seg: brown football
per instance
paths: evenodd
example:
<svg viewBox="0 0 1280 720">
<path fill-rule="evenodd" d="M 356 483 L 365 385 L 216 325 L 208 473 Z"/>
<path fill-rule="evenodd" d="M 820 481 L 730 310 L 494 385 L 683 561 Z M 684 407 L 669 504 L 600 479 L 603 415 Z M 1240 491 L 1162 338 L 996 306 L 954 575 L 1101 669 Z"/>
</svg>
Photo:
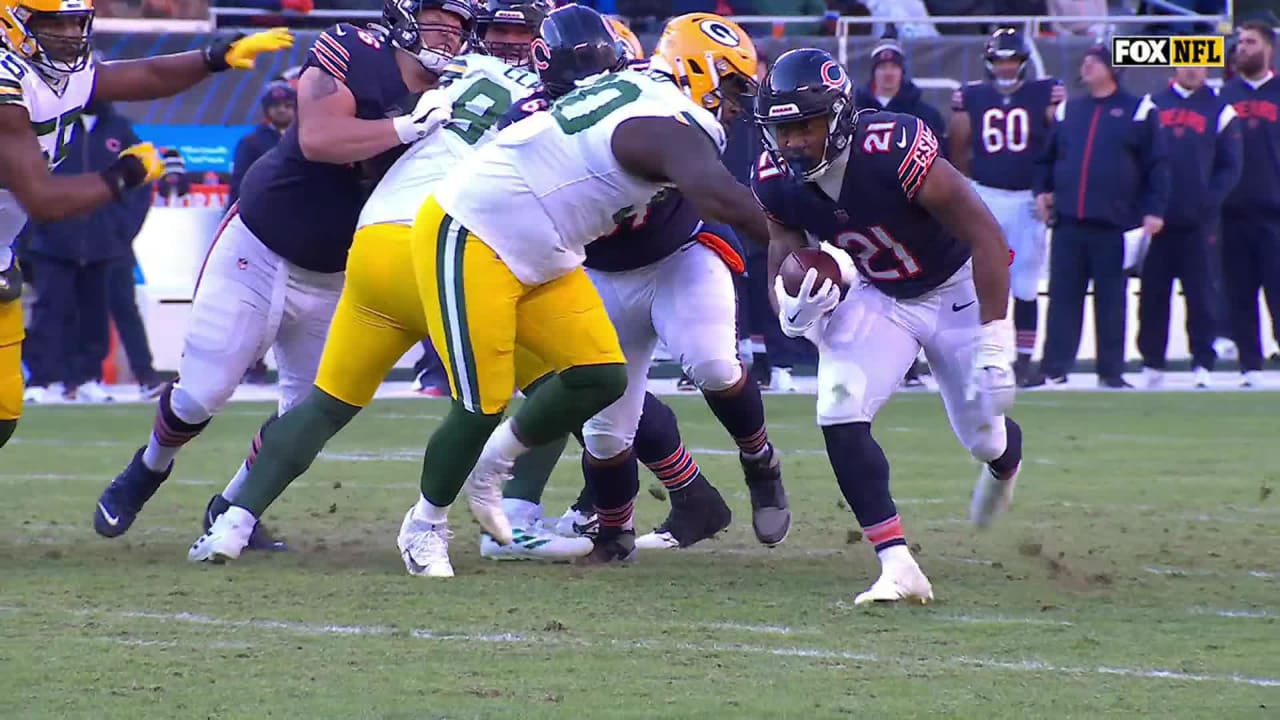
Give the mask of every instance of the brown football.
<svg viewBox="0 0 1280 720">
<path fill-rule="evenodd" d="M 785 291 L 793 297 L 799 293 L 804 278 L 810 268 L 816 268 L 818 275 L 814 290 L 822 286 L 824 281 L 828 279 L 844 290 L 840 268 L 834 258 L 817 248 L 803 248 L 792 253 L 784 259 L 779 271 Z"/>
</svg>

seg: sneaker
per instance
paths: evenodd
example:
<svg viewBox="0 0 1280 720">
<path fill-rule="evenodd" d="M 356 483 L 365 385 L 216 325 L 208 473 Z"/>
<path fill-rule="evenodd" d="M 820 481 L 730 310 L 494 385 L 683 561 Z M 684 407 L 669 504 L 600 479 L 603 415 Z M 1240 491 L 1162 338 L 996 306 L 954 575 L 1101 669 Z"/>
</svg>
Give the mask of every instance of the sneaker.
<svg viewBox="0 0 1280 720">
<path fill-rule="evenodd" d="M 406 512 L 397 540 L 397 544 L 407 571 L 414 576 L 447 578 L 455 576 L 448 554 L 448 544 L 453 535 L 447 523 L 432 524 L 415 516 L 416 504 Z"/>
<path fill-rule="evenodd" d="M 970 522 L 981 528 L 988 527 L 993 520 L 1005 512 L 1010 506 L 1020 471 L 1021 462 L 1006 476 L 999 476 L 989 465 L 983 463 L 972 495 L 969 514 Z"/>
<path fill-rule="evenodd" d="M 1144 367 L 1142 371 L 1142 375 L 1144 387 L 1149 390 L 1157 390 L 1163 388 L 1164 384 L 1164 371 L 1156 368 L 1148 367 Z"/>
<path fill-rule="evenodd" d="M 769 386 L 773 391 L 779 392 L 792 393 L 798 391 L 793 377 L 791 368 L 778 367 L 774 367 L 771 372 L 771 376 Z"/>
<path fill-rule="evenodd" d="M 570 507 L 557 519 L 554 531 L 562 537 L 589 537 L 595 535 L 599 528 L 599 517 L 594 513 L 584 513 L 574 507 Z"/>
<path fill-rule="evenodd" d="M 769 453 L 761 459 L 750 460 L 740 455 L 740 460 L 749 491 L 753 515 L 752 519 L 753 529 L 759 542 L 771 547 L 783 542 L 789 532 L 791 517 L 787 496 L 785 491 L 778 453 L 771 446 Z"/>
<path fill-rule="evenodd" d="M 1066 385 L 1068 381 L 1067 375 L 1049 375 L 1040 370 L 1036 370 L 1030 372 L 1020 387 L 1027 388 L 1032 388 L 1046 386 L 1051 386 Z"/>
<path fill-rule="evenodd" d="M 1203 367 L 1196 367 L 1192 370 L 1194 387 L 1198 389 L 1206 389 L 1212 387 L 1212 377 L 1210 371 Z"/>
<path fill-rule="evenodd" d="M 923 605 L 933 600 L 931 584 L 909 552 L 904 546 L 902 556 L 893 558 L 883 562 L 881 575 L 867 590 L 857 595 L 854 600 L 855 605 L 904 601 Z"/>
<path fill-rule="evenodd" d="M 711 538 L 728 527 L 732 519 L 732 512 L 716 488 L 709 483 L 703 476 L 699 475 L 688 487 L 671 495 L 672 504 L 668 515 L 661 525 L 636 539 L 636 548 L 646 550 L 687 548 L 703 540 Z"/>
<path fill-rule="evenodd" d="M 480 543 L 480 553 L 482 557 L 497 560 L 538 560 L 556 562 L 570 561 L 588 554 L 594 549 L 594 544 L 589 537 L 563 537 L 547 529 L 539 518 L 522 526 L 512 527 L 513 538 L 511 544 L 499 545 L 488 533 L 482 533 Z"/>
<path fill-rule="evenodd" d="M 1031 375 L 1032 371 L 1030 354 L 1018 352 L 1012 367 L 1015 377 L 1015 383 L 1020 387 L 1024 387 L 1026 382 Z"/>
<path fill-rule="evenodd" d="M 114 398 L 96 379 L 80 384 L 76 389 L 75 398 L 77 402 L 98 404 L 113 402 Z"/>
<path fill-rule="evenodd" d="M 44 404 L 49 402 L 53 396 L 48 386 L 31 386 L 24 389 L 23 400 L 24 404 Z"/>
<path fill-rule="evenodd" d="M 625 563 L 633 562 L 637 553 L 635 530 L 607 527 L 602 527 L 593 542 L 593 548 L 590 553 L 578 559 L 576 564 L 589 565 L 609 564 L 614 562 Z"/>
<path fill-rule="evenodd" d="M 1263 380 L 1261 371 L 1255 370 L 1242 372 L 1241 387 L 1246 388 L 1258 388 L 1263 386 Z"/>
<path fill-rule="evenodd" d="M 158 398 L 163 392 L 168 383 L 155 376 L 151 376 L 139 383 L 139 399 L 144 400 L 152 400 Z"/>
<path fill-rule="evenodd" d="M 1102 389 L 1132 389 L 1134 386 L 1129 383 L 1121 376 L 1117 376 L 1105 377 L 1099 376 L 1098 381 L 1098 387 Z"/>
<path fill-rule="evenodd" d="M 288 545 L 283 539 L 276 537 L 264 523 L 257 521 L 253 527 L 252 532 L 244 549 L 260 551 L 283 552 L 291 550 Z M 215 494 L 208 503 L 202 520 L 203 529 L 208 532 L 218 518 L 224 514 L 233 505 L 220 494 Z"/>
<path fill-rule="evenodd" d="M 188 560 L 192 562 L 209 562 L 213 564 L 222 564 L 229 560 L 236 560 L 248 546 L 258 523 L 252 514 L 242 508 L 236 507 L 220 514 L 204 534 L 193 543 L 188 553 Z"/>
<path fill-rule="evenodd" d="M 120 472 L 99 497 L 93 516 L 94 530 L 100 535 L 111 538 L 123 535 L 131 526 L 140 510 L 172 472 L 173 464 L 163 472 L 151 471 L 141 460 L 146 447 L 139 449 L 125 469 Z"/>
</svg>

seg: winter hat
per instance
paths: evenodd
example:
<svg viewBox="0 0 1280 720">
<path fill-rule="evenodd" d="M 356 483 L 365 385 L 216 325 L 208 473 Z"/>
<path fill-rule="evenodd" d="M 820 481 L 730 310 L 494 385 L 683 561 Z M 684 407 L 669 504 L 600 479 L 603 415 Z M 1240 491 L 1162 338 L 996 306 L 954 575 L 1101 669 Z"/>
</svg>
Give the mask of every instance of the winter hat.
<svg viewBox="0 0 1280 720">
<path fill-rule="evenodd" d="M 271 82 L 267 85 L 260 99 L 261 106 L 264 114 L 271 106 L 284 103 L 296 104 L 296 90 L 286 81 L 279 80 Z"/>
<path fill-rule="evenodd" d="M 166 149 L 163 154 L 164 171 L 166 175 L 171 174 L 185 175 L 186 170 L 185 166 L 185 162 L 178 150 L 174 149 Z"/>
<path fill-rule="evenodd" d="M 871 52 L 871 73 L 873 74 L 879 65 L 886 62 L 891 62 L 896 64 L 906 72 L 906 58 L 901 46 L 892 38 L 883 38 Z"/>
<path fill-rule="evenodd" d="M 1085 52 L 1084 57 L 1093 57 L 1108 68 L 1114 80 L 1118 81 L 1120 75 L 1119 70 L 1112 65 L 1112 57 L 1109 47 L 1105 43 L 1092 46 Z"/>
</svg>

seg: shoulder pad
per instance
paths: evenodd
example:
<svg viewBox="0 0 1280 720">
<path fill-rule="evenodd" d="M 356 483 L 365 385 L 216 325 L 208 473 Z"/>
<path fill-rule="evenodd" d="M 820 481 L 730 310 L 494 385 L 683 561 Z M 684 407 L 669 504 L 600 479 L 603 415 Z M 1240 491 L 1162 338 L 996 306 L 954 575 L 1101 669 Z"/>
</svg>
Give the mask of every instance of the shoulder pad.
<svg viewBox="0 0 1280 720">
<path fill-rule="evenodd" d="M 359 57 L 371 53 L 381 52 L 385 46 L 384 39 L 374 31 L 356 27 L 346 23 L 340 23 L 319 34 L 309 51 L 309 60 L 345 84 L 350 70 Z"/>
<path fill-rule="evenodd" d="M 777 165 L 768 151 L 763 151 L 756 161 L 751 177 L 750 187 L 763 212 L 774 222 L 784 226 L 794 227 L 794 223 L 788 220 L 786 193 L 788 185 L 787 176 Z"/>
<path fill-rule="evenodd" d="M 25 90 L 22 81 L 31 71 L 27 64 L 14 54 L 4 49 L 0 49 L 0 105 L 19 105 L 26 106 Z"/>
</svg>

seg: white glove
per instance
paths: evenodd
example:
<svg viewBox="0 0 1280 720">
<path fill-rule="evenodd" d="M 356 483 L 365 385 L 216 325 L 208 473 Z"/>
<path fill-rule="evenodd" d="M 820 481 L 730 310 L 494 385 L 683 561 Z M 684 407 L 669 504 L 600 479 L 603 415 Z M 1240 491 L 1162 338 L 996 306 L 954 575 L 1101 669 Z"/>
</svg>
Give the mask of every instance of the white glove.
<svg viewBox="0 0 1280 720">
<path fill-rule="evenodd" d="M 407 115 L 393 118 L 393 126 L 402 144 L 411 144 L 429 135 L 442 125 L 450 120 L 452 115 L 452 100 L 443 89 L 434 89 L 423 94 L 412 111 Z"/>
<path fill-rule="evenodd" d="M 841 271 L 842 283 L 845 287 L 853 287 L 858 283 L 859 275 L 855 264 L 850 254 L 846 251 L 824 241 L 820 243 L 820 250 L 835 260 Z"/>
<path fill-rule="evenodd" d="M 985 416 L 992 417 L 1003 414 L 1014 404 L 1016 385 L 1009 357 L 1010 353 L 1008 344 L 1006 322 L 997 320 L 981 325 L 979 342 L 975 353 L 973 370 L 966 391 L 966 399 L 971 402 L 978 402 Z"/>
<path fill-rule="evenodd" d="M 820 318 L 835 308 L 840 303 L 840 288 L 828 279 L 815 291 L 813 287 L 817 284 L 818 274 L 816 269 L 810 268 L 803 279 L 798 295 L 794 297 L 787 294 L 781 276 L 775 279 L 775 291 L 779 305 L 779 319 L 782 332 L 789 337 L 796 338 L 804 336 Z"/>
</svg>

